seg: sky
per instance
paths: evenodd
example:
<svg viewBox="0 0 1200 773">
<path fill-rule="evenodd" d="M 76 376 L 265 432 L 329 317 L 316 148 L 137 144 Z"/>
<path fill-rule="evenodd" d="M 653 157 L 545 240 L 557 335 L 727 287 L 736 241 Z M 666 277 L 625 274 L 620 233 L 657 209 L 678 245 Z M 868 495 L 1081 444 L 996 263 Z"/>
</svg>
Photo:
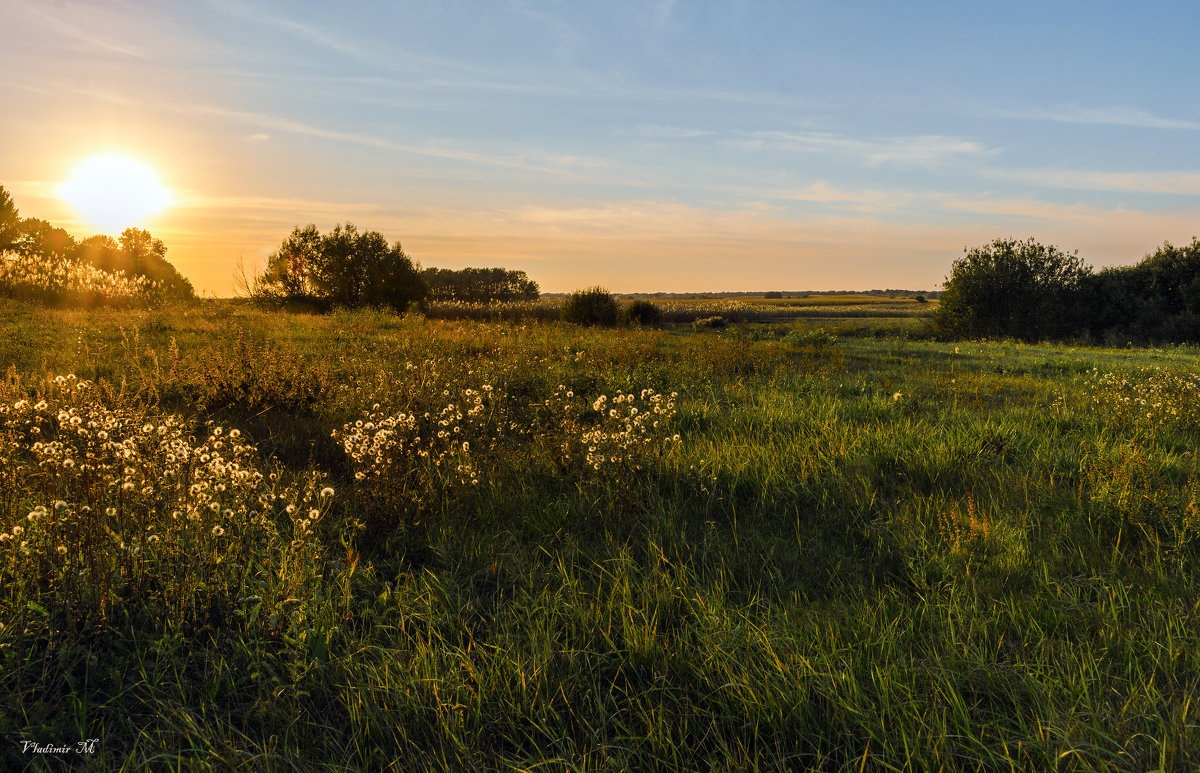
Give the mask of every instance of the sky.
<svg viewBox="0 0 1200 773">
<path fill-rule="evenodd" d="M 1187 243 L 1200 234 L 1200 51 L 1194 42 L 1200 6 L 1190 2 L 806 2 L 802 0 L 514 0 L 417 2 L 0 0 L 0 180 L 24 215 L 46 219 L 82 237 L 99 230 L 59 197 L 60 185 L 86 159 L 116 152 L 146 163 L 173 194 L 174 204 L 141 224 L 168 245 L 168 259 L 206 295 L 231 296 L 239 266 L 252 275 L 297 224 L 328 229 L 343 221 L 381 232 L 425 267 L 501 266 L 525 271 L 549 293 L 599 285 L 616 292 L 937 288 L 963 250 L 1002 237 L 1032 237 L 1078 254 L 1094 266 L 1134 263 L 1165 241 Z"/>
</svg>

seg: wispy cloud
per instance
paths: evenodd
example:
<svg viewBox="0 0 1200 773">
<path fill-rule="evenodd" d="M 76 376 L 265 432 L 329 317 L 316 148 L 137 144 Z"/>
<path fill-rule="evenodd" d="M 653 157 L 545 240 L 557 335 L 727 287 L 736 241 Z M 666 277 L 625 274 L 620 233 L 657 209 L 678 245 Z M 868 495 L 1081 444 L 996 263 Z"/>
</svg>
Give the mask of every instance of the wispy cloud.
<svg viewBox="0 0 1200 773">
<path fill-rule="evenodd" d="M 417 145 L 399 142 L 369 134 L 330 129 L 277 116 L 230 109 L 213 105 L 185 105 L 171 108 L 183 113 L 212 116 L 236 121 L 252 127 L 403 153 L 489 166 L 510 168 L 571 177 L 579 176 L 579 167 L 597 167 L 604 164 L 604 160 L 577 156 L 543 156 L 533 162 L 526 154 L 499 156 L 467 150 L 439 147 L 435 145 Z"/>
<path fill-rule="evenodd" d="M 676 4 L 676 0 L 658 0 L 653 7 L 653 19 L 655 26 L 660 27 L 664 26 L 670 21 L 674 8 Z"/>
<path fill-rule="evenodd" d="M 1200 196 L 1200 172 L 1189 171 L 1116 172 L 1067 170 L 992 169 L 982 172 L 986 177 L 1044 187 L 1074 190 L 1089 190 L 1137 193 L 1149 193 Z"/>
<path fill-rule="evenodd" d="M 751 149 L 768 148 L 843 155 L 857 157 L 872 165 L 891 162 L 910 163 L 937 163 L 953 157 L 987 155 L 998 151 L 989 149 L 977 142 L 957 137 L 937 135 L 923 135 L 861 139 L 825 132 L 801 132 L 759 131 L 748 133 L 740 145 Z"/>
<path fill-rule="evenodd" d="M 652 124 L 640 127 L 638 132 L 645 136 L 662 139 L 688 139 L 715 135 L 715 131 L 705 129 Z"/>
<path fill-rule="evenodd" d="M 60 3 L 53 6 L 57 11 L 49 10 L 46 3 L 23 0 L 15 0 L 15 8 L 26 13 L 40 24 L 61 36 L 98 50 L 133 58 L 144 58 L 146 55 L 142 48 L 118 37 L 107 34 L 103 29 L 106 25 L 93 18 L 93 23 L 77 23 L 80 19 L 93 15 L 94 7 L 90 4 L 72 4 L 70 8 L 66 8 Z"/>
<path fill-rule="evenodd" d="M 510 0 L 509 7 L 517 14 L 541 24 L 548 30 L 555 41 L 556 52 L 561 57 L 568 55 L 585 47 L 588 39 L 579 28 L 560 15 L 531 7 L 522 0 Z"/>
<path fill-rule="evenodd" d="M 1048 108 L 1032 108 L 1009 110 L 993 110 L 988 112 L 998 117 L 1022 120 L 1037 120 L 1079 124 L 1089 124 L 1146 128 L 1196 130 L 1200 129 L 1200 122 L 1159 116 L 1142 109 L 1128 106 L 1090 107 L 1071 104 Z"/>
<path fill-rule="evenodd" d="M 208 6 L 223 13 L 254 23 L 274 27 L 334 52 L 356 59 L 365 60 L 371 58 L 362 48 L 335 37 L 322 30 L 295 19 L 274 15 L 245 5 L 224 0 L 205 0 Z"/>
</svg>

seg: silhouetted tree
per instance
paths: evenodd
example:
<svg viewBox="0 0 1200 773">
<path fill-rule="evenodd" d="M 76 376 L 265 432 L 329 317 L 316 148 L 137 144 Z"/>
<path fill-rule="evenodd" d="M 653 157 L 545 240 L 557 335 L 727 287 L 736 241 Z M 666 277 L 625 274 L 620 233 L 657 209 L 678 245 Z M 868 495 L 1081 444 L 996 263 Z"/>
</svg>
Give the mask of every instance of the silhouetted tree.
<svg viewBox="0 0 1200 773">
<path fill-rule="evenodd" d="M 323 235 L 312 225 L 295 229 L 269 258 L 266 270 L 253 283 L 252 296 L 262 299 L 302 300 L 328 305 L 387 305 L 404 310 L 410 303 L 423 300 L 427 291 L 415 264 L 403 251 L 399 242 L 389 246 L 384 236 L 376 231 L 359 232 L 353 224 L 346 223 Z"/>
<path fill-rule="evenodd" d="M 472 303 L 480 303 L 536 300 L 540 294 L 538 284 L 528 278 L 525 272 L 500 268 L 466 268 L 459 270 L 428 268 L 422 272 L 422 276 L 429 288 L 430 297 L 439 300 L 454 300 Z"/>
<path fill-rule="evenodd" d="M 597 325 L 612 326 L 616 324 L 619 318 L 620 310 L 615 297 L 602 287 L 594 287 L 574 292 L 565 300 L 561 309 L 561 316 L 564 321 L 582 325 Z"/>
<path fill-rule="evenodd" d="M 58 262 L 66 260 L 71 256 L 76 247 L 74 238 L 64 229 L 55 227 L 47 221 L 35 218 L 25 218 L 20 221 L 18 237 L 9 249 L 26 256 L 42 256 Z"/>
<path fill-rule="evenodd" d="M 158 283 L 166 296 L 181 299 L 195 298 L 195 293 L 191 284 L 166 258 L 167 249 L 163 241 L 155 238 L 145 229 L 127 228 L 120 236 L 118 241 L 107 235 L 96 235 L 83 240 L 73 247 L 73 257 L 109 272 L 123 272 L 127 275 L 144 277 Z"/>
<path fill-rule="evenodd" d="M 624 318 L 628 324 L 640 326 L 656 326 L 662 321 L 662 312 L 659 306 L 647 300 L 638 299 L 632 302 L 624 309 Z"/>
<path fill-rule="evenodd" d="M 0 185 L 0 252 L 11 249 L 18 239 L 21 232 L 21 221 L 18 210 L 11 196 L 4 187 Z"/>
</svg>

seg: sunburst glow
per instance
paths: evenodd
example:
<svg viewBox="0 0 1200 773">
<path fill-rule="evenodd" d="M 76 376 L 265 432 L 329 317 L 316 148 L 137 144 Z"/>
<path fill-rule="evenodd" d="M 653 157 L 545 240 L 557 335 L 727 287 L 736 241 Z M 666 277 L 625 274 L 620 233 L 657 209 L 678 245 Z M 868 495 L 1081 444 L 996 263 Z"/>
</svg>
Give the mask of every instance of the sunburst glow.
<svg viewBox="0 0 1200 773">
<path fill-rule="evenodd" d="M 108 154 L 87 159 L 76 167 L 69 178 L 59 187 L 59 195 L 91 223 L 106 230 L 122 230 L 128 227 L 143 225 L 144 221 L 172 204 L 175 199 L 150 167 L 127 156 Z"/>
</svg>

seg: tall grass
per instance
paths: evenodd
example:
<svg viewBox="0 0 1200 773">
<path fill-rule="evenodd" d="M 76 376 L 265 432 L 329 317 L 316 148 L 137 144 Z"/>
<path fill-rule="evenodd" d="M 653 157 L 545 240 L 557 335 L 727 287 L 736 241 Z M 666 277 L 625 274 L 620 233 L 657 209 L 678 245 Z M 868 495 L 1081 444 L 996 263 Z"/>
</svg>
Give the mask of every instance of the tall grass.
<svg viewBox="0 0 1200 773">
<path fill-rule="evenodd" d="M 450 321 L 363 311 L 297 317 L 223 304 L 157 312 L 5 311 L 4 359 L 13 366 L 0 392 L 0 530 L 0 709 L 6 766 L 47 770 L 65 762 L 102 768 L 263 769 L 928 769 L 1189 770 L 1200 764 L 1200 728 L 1193 699 L 1200 684 L 1196 554 L 1200 474 L 1190 413 L 1195 350 L 1114 350 L 940 342 L 755 327 L 699 332 L 583 329 L 557 323 Z M 94 755 L 30 755 L 18 742 L 67 743 L 99 737 Z"/>
<path fill-rule="evenodd" d="M 97 306 L 140 307 L 160 305 L 167 295 L 164 286 L 145 277 L 127 275 L 121 271 L 111 272 L 100 269 L 78 258 L 20 254 L 15 252 L 0 252 L 0 296 L 15 298 L 57 306 L 93 307 Z"/>
</svg>

